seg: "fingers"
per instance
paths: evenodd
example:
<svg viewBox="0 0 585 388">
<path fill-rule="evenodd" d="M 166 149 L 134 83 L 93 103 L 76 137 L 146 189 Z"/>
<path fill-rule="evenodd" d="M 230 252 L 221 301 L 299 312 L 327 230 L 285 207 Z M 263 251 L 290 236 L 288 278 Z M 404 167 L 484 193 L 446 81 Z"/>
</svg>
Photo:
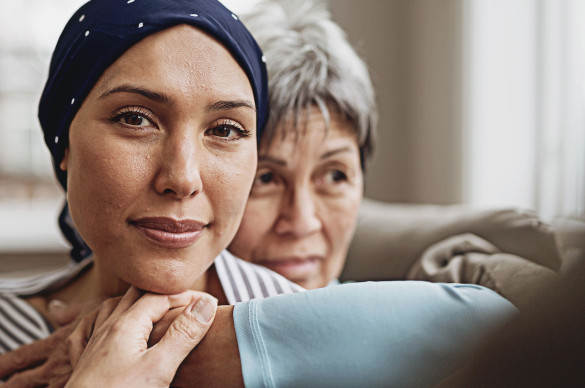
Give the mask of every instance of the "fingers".
<svg viewBox="0 0 585 388">
<path fill-rule="evenodd" d="M 97 310 L 97 315 L 93 324 L 93 329 L 96 330 L 100 328 L 108 318 L 112 315 L 114 311 L 117 307 L 121 299 L 120 296 L 116 298 L 112 298 L 105 300 Z"/>
<path fill-rule="evenodd" d="M 48 379 L 48 370 L 44 365 L 33 369 L 29 370 L 19 373 L 14 374 L 1 386 L 4 388 L 33 388 L 43 386 L 45 386 Z"/>
<path fill-rule="evenodd" d="M 52 345 L 52 341 L 49 338 L 32 344 L 23 346 L 11 352 L 0 355 L 0 379 L 3 379 L 23 369 L 31 368 L 37 365 L 46 358 Z"/>
<path fill-rule="evenodd" d="M 199 299 L 205 296 L 212 298 L 209 294 L 202 292 L 188 290 L 178 294 L 165 295 L 146 293 L 132 306 L 128 310 L 128 314 L 136 318 L 144 316 L 148 317 L 152 323 L 155 323 L 162 319 L 165 314 L 171 309 L 186 306 L 190 304 L 194 298 Z"/>
<path fill-rule="evenodd" d="M 163 370 L 169 370 L 176 371 L 178 367 L 181 363 L 198 343 L 202 340 L 211 326 L 215 317 L 217 309 L 217 300 L 209 295 L 205 295 L 191 302 L 173 322 L 159 343 L 153 346 L 149 351 L 148 357 L 153 357 L 158 361 L 156 365 Z"/>
<path fill-rule="evenodd" d="M 72 322 L 80 316 L 94 309 L 95 307 L 100 305 L 102 301 L 98 299 L 85 302 L 76 302 L 69 304 L 67 304 L 57 299 L 52 299 L 47 303 L 47 307 L 50 317 L 60 326 L 64 326 Z"/>
<path fill-rule="evenodd" d="M 119 301 L 116 306 L 116 307 L 112 313 L 113 316 L 116 316 L 126 311 L 140 299 L 144 293 L 135 287 L 131 286 L 124 295 Z"/>
<path fill-rule="evenodd" d="M 62 388 L 65 386 L 69 379 L 71 375 L 71 370 L 69 373 L 53 377 L 50 382 L 47 388 Z"/>
<path fill-rule="evenodd" d="M 75 329 L 67 339 L 67 344 L 71 365 L 75 368 L 92 334 L 97 317 L 100 310 L 97 309 L 82 318 L 78 323 Z"/>
<path fill-rule="evenodd" d="M 148 345 L 150 347 L 159 342 L 167 331 L 171 324 L 184 309 L 184 308 L 177 307 L 169 310 L 154 326 L 149 338 Z"/>
<path fill-rule="evenodd" d="M 53 333 L 50 337 L 23 346 L 13 351 L 0 355 L 0 380 L 14 374 L 19 371 L 34 368 L 43 361 L 48 358 L 57 343 L 63 341 L 71 329 L 61 328 Z"/>
<path fill-rule="evenodd" d="M 124 313 L 130 314 L 130 319 L 136 319 L 136 321 L 147 318 L 149 322 L 145 322 L 144 328 L 152 328 L 152 323 L 160 320 L 166 313 L 171 308 L 187 306 L 195 295 L 198 297 L 208 294 L 194 291 L 186 291 L 179 294 L 167 296 L 168 295 L 146 294 L 142 295 L 142 292 L 134 287 L 131 287 L 122 298 L 113 298 L 105 300 L 101 305 L 100 308 L 85 316 L 80 320 L 75 330 L 69 337 L 67 341 L 71 364 L 74 368 L 76 366 L 91 337 L 94 332 L 104 325 L 108 319 L 112 320 Z M 158 306 L 148 306 L 154 303 Z M 146 317 L 141 314 L 147 313 Z"/>
</svg>

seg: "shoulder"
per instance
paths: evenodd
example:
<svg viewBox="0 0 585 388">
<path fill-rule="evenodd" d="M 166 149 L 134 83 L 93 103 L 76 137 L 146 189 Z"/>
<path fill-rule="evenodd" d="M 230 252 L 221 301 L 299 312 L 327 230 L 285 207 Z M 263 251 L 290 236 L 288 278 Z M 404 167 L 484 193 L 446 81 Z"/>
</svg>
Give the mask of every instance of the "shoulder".
<svg viewBox="0 0 585 388">
<path fill-rule="evenodd" d="M 223 288 L 230 304 L 234 304 L 238 302 L 244 302 L 253 299 L 259 299 L 282 294 L 296 293 L 304 290 L 303 288 L 280 275 L 264 267 L 249 263 L 238 258 L 225 249 L 216 259 L 214 263 Z"/>
<path fill-rule="evenodd" d="M 42 338 L 49 336 L 51 332 L 51 327 L 41 315 L 29 304 L 23 299 L 13 294 L 0 294 L 0 354 L 16 349 L 21 346 Z"/>
</svg>

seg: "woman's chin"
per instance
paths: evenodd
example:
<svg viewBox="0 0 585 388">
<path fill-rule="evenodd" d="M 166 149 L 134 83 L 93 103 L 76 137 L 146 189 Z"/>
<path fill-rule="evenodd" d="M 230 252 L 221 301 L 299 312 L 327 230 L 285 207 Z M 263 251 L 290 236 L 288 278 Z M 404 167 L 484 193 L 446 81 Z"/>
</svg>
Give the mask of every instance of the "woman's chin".
<svg viewBox="0 0 585 388">
<path fill-rule="evenodd" d="M 167 279 L 163 281 L 160 279 L 155 279 L 133 280 L 130 284 L 146 292 L 161 294 L 175 294 L 183 292 L 190 289 L 200 290 L 197 280 L 182 278 Z"/>
<path fill-rule="evenodd" d="M 182 258 L 159 260 L 161 259 L 150 260 L 145 254 L 143 260 L 136 262 L 134 267 L 140 269 L 136 271 L 132 271 L 129 267 L 118 268 L 117 272 L 117 276 L 126 283 L 144 291 L 159 294 L 176 294 L 190 289 L 204 291 L 206 283 L 206 273 L 208 266 Z"/>
<path fill-rule="evenodd" d="M 145 288 L 139 287 L 142 291 L 158 294 L 168 295 L 181 293 L 189 289 L 189 287 L 180 287 L 164 285 L 157 286 L 149 285 L 151 287 Z"/>
</svg>

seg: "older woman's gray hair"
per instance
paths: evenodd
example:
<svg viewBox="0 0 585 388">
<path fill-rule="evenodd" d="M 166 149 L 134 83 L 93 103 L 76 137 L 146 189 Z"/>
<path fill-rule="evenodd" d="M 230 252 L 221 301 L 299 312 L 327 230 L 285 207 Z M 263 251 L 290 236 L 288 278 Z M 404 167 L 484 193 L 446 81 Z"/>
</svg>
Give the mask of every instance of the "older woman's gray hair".
<svg viewBox="0 0 585 388">
<path fill-rule="evenodd" d="M 359 57 L 348 41 L 345 34 L 338 25 L 331 20 L 330 15 L 324 3 L 310 0 L 271 0 L 260 2 L 250 13 L 241 15 L 244 22 L 256 39 L 265 55 L 269 78 L 269 117 L 265 131 L 263 142 L 271 142 L 281 124 L 293 118 L 293 128 L 297 130 L 297 123 L 301 122 L 303 111 L 309 112 L 313 104 L 319 108 L 328 126 L 329 120 L 329 109 L 335 109 L 354 124 L 363 169 L 368 156 L 372 153 L 377 114 L 373 88 L 366 65 Z M 284 137 L 287 133 L 283 131 L 279 134 Z"/>
</svg>

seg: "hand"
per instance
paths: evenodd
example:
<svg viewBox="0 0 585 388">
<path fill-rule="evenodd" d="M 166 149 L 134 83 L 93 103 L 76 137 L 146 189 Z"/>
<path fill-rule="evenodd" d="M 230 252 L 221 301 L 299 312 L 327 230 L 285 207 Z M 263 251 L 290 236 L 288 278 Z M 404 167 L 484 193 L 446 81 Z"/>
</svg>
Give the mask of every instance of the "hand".
<svg viewBox="0 0 585 388">
<path fill-rule="evenodd" d="M 74 367 L 74 371 L 67 385 L 73 387 L 107 386 L 112 387 L 168 387 L 171 382 L 180 363 L 206 334 L 214 319 L 217 306 L 217 300 L 205 293 L 189 291 L 174 295 L 141 294 L 137 289 L 131 287 L 105 321 L 98 328 L 99 314 L 96 323 L 96 327 L 87 347 Z M 160 341 L 149 349 L 147 344 L 154 323 L 158 322 L 169 310 L 181 306 L 186 306 L 173 322 Z"/>
<path fill-rule="evenodd" d="M 75 322 L 56 331 L 49 337 L 21 347 L 11 352 L 0 355 L 0 379 L 9 379 L 1 386 L 4 388 L 22 388 L 43 387 L 47 386 L 52 387 L 62 387 L 65 383 L 70 374 L 71 368 L 67 351 L 66 340 L 69 335 L 75 328 Z M 61 379 L 64 374 L 65 380 Z"/>
<path fill-rule="evenodd" d="M 7 380 L 2 387 L 8 388 L 17 387 L 21 388 L 34 387 L 62 387 L 67 381 L 72 371 L 69 359 L 67 339 L 78 325 L 79 319 L 76 319 L 79 314 L 90 310 L 102 301 L 95 301 L 67 306 L 61 302 L 55 303 L 49 303 L 49 313 L 55 322 L 63 326 L 46 338 L 21 347 L 13 351 L 0 355 L 0 379 Z M 98 311 L 96 310 L 88 315 L 93 317 L 91 321 L 92 327 Z M 57 306 L 56 310 L 50 306 Z"/>
<path fill-rule="evenodd" d="M 47 304 L 47 308 L 50 318 L 59 327 L 65 326 L 73 322 L 78 318 L 90 312 L 102 304 L 103 299 L 96 299 L 84 302 L 75 302 L 67 304 L 57 299 L 50 299 Z"/>
</svg>

